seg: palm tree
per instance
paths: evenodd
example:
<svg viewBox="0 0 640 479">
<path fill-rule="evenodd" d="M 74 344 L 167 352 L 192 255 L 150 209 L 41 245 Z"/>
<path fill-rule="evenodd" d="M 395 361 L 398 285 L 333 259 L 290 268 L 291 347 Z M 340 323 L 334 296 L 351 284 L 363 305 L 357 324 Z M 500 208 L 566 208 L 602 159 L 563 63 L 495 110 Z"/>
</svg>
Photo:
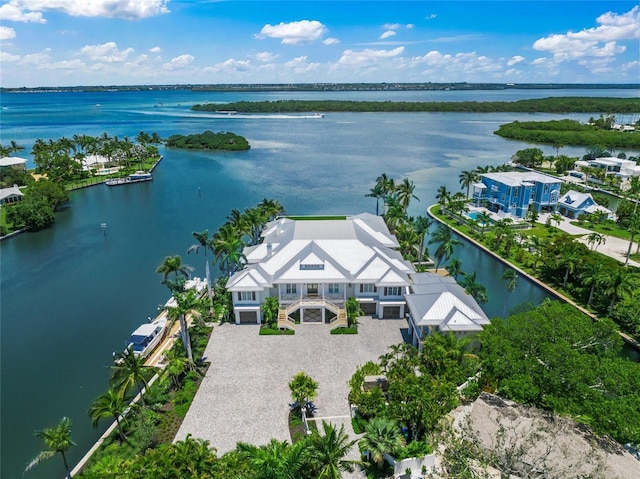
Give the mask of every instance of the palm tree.
<svg viewBox="0 0 640 479">
<path fill-rule="evenodd" d="M 236 448 L 241 457 L 247 460 L 257 479 L 298 479 L 305 476 L 307 465 L 306 457 L 307 451 L 306 444 L 302 441 L 290 446 L 285 440 L 281 442 L 273 438 L 267 445 L 257 446 L 250 444 L 239 442 Z"/>
<path fill-rule="evenodd" d="M 564 275 L 562 287 L 565 288 L 568 280 L 569 274 L 572 273 L 579 264 L 582 259 L 582 256 L 577 249 L 574 244 L 569 244 L 560 250 L 560 253 L 556 260 L 557 265 L 565 268 L 565 275 Z"/>
<path fill-rule="evenodd" d="M 243 211 L 243 216 L 248 229 L 248 233 L 250 240 L 250 245 L 256 245 L 259 243 L 261 234 L 267 221 L 267 217 L 259 207 L 254 208 L 248 208 Z"/>
<path fill-rule="evenodd" d="M 466 198 L 469 198 L 470 186 L 475 182 L 479 180 L 479 175 L 474 171 L 470 171 L 466 170 L 461 172 L 459 176 L 459 181 L 463 190 L 465 187 L 467 191 L 466 194 Z"/>
<path fill-rule="evenodd" d="M 125 420 L 122 416 L 128 405 L 123 396 L 122 392 L 110 387 L 109 389 L 95 400 L 91 405 L 88 411 L 88 414 L 92 420 L 93 427 L 97 427 L 100 419 L 107 418 L 113 418 L 116 422 L 120 440 L 120 444 L 126 441 L 126 437 L 121 420 Z"/>
<path fill-rule="evenodd" d="M 584 286 L 590 286 L 590 289 L 586 305 L 589 307 L 592 301 L 596 286 L 602 282 L 603 276 L 603 267 L 602 263 L 593 261 L 585 264 L 580 274 L 580 277 Z"/>
<path fill-rule="evenodd" d="M 488 297 L 486 289 L 483 285 L 476 281 L 476 272 L 471 273 L 463 273 L 464 279 L 461 284 L 465 289 L 465 291 L 473 297 L 479 304 L 483 304 L 488 302 Z"/>
<path fill-rule="evenodd" d="M 453 258 L 448 264 L 446 268 L 449 274 L 449 276 L 451 276 L 457 281 L 458 276 L 464 273 L 462 269 L 462 261 L 457 258 Z"/>
<path fill-rule="evenodd" d="M 192 245 L 187 251 L 187 255 L 194 251 L 197 255 L 201 246 L 204 250 L 206 279 L 208 296 L 210 307 L 211 308 L 213 303 L 213 299 L 210 272 L 209 262 L 207 258 L 207 253 L 209 250 L 214 251 L 214 242 L 213 238 L 209 238 L 209 233 L 206 228 L 203 232 L 193 232 L 192 234 L 199 243 Z"/>
<path fill-rule="evenodd" d="M 369 454 L 369 456 L 380 469 L 384 462 L 384 455 L 387 454 L 395 455 L 400 448 L 404 446 L 405 440 L 398 425 L 394 420 L 383 417 L 377 417 L 372 419 L 366 424 L 364 434 L 359 443 L 359 448 Z"/>
<path fill-rule="evenodd" d="M 357 440 L 351 440 L 345 431 L 344 425 L 341 425 L 339 430 L 333 425 L 323 420 L 322 423 L 322 435 L 316 432 L 312 436 L 310 442 L 310 462 L 318 472 L 317 479 L 341 479 L 343 471 L 349 472 L 353 472 L 355 465 L 361 462 L 345 459 L 352 447 L 356 444 Z"/>
<path fill-rule="evenodd" d="M 394 234 L 397 227 L 407 219 L 406 211 L 400 203 L 395 195 L 387 195 L 385 198 L 386 211 L 383 215 L 384 220 L 391 233 Z"/>
<path fill-rule="evenodd" d="M 485 230 L 487 226 L 491 224 L 491 217 L 487 211 L 483 210 L 477 215 L 476 220 L 480 227 L 481 231 L 481 235 L 484 235 Z"/>
<path fill-rule="evenodd" d="M 517 285 L 518 275 L 515 269 L 509 268 L 503 274 L 501 278 L 507 282 L 506 287 L 507 294 L 505 295 L 505 299 L 503 309 L 503 317 L 506 317 L 506 313 L 508 300 L 511 293 L 516 289 Z"/>
<path fill-rule="evenodd" d="M 183 262 L 179 255 L 167 256 L 155 271 L 163 275 L 162 285 L 163 284 L 167 285 L 172 292 L 176 290 L 181 291 L 184 286 L 184 280 L 189 279 L 190 272 L 194 269 L 192 267 L 181 263 Z M 173 279 L 169 279 L 171 275 L 173 275 Z"/>
<path fill-rule="evenodd" d="M 634 241 L 634 237 L 637 232 L 640 220 L 637 214 L 640 192 L 640 177 L 636 176 L 633 176 L 630 181 L 629 190 L 627 200 L 632 199 L 635 195 L 634 208 L 631 218 L 631 222 L 629 227 L 630 235 L 630 239 L 624 265 L 627 266 L 629 261 Z M 640 242 L 638 246 L 640 249 Z"/>
<path fill-rule="evenodd" d="M 258 203 L 257 207 L 261 210 L 262 214 L 266 217 L 267 221 L 272 221 L 279 216 L 285 214 L 285 210 L 283 206 L 278 200 L 264 198 Z"/>
<path fill-rule="evenodd" d="M 591 249 L 595 251 L 599 245 L 607 243 L 606 242 L 606 236 L 602 234 L 595 232 L 588 234 L 586 242 L 590 245 Z"/>
<path fill-rule="evenodd" d="M 214 252 L 215 254 L 214 261 L 218 263 L 221 270 L 228 276 L 242 267 L 243 262 L 246 262 L 246 258 L 243 252 L 245 245 L 241 238 L 238 236 L 238 232 L 234 230 L 232 226 L 227 224 L 220 228 L 214 235 Z"/>
<path fill-rule="evenodd" d="M 551 221 L 555 222 L 556 224 L 556 229 L 558 229 L 564 218 L 561 214 L 557 213 L 553 213 L 550 217 Z"/>
<path fill-rule="evenodd" d="M 145 365 L 145 361 L 142 357 L 135 355 L 132 345 L 122 352 L 115 354 L 114 360 L 114 364 L 111 368 L 112 372 L 111 385 L 122 392 L 123 396 L 131 387 L 135 386 L 140 394 L 141 402 L 144 406 L 143 388 L 148 386 L 147 378 L 149 377 L 151 372 L 155 371 L 155 368 Z"/>
<path fill-rule="evenodd" d="M 462 244 L 460 241 L 452 237 L 451 229 L 445 224 L 441 224 L 434 233 L 429 241 L 429 244 L 436 244 L 438 245 L 434 255 L 436 259 L 436 272 L 438 271 L 439 265 L 443 260 L 446 261 L 450 258 L 453 253 L 454 247 Z"/>
<path fill-rule="evenodd" d="M 537 220 L 538 220 L 539 216 L 539 215 L 538 211 L 533 208 L 532 208 L 527 211 L 527 212 L 525 216 L 526 221 L 530 222 L 532 227 L 534 227 Z"/>
<path fill-rule="evenodd" d="M 317 393 L 318 383 L 303 372 L 298 372 L 291 380 L 288 385 L 290 389 L 293 401 L 302 404 L 313 400 Z"/>
<path fill-rule="evenodd" d="M 29 463 L 26 467 L 24 472 L 26 473 L 43 461 L 52 457 L 56 454 L 60 454 L 63 460 L 67 479 L 71 479 L 71 473 L 66 456 L 66 453 L 70 447 L 76 445 L 73 441 L 71 435 L 71 420 L 64 416 L 59 423 L 54 427 L 36 431 L 35 435 L 45 443 L 47 450 L 41 452 L 33 459 Z"/>
<path fill-rule="evenodd" d="M 429 229 L 433 221 L 431 218 L 419 215 L 412 221 L 412 225 L 415 232 L 419 235 L 420 241 L 419 246 L 418 261 L 418 265 L 421 266 L 422 262 L 422 258 L 425 250 L 424 246 L 424 242 L 425 236 Z"/>
<path fill-rule="evenodd" d="M 609 307 L 609 311 L 612 311 L 615 304 L 618 299 L 627 295 L 633 294 L 634 288 L 636 287 L 637 275 L 633 274 L 627 267 L 618 267 L 605 272 L 602 278 L 601 283 L 605 288 L 603 292 L 605 296 L 610 296 L 611 299 Z"/>
<path fill-rule="evenodd" d="M 419 202 L 419 198 L 413 194 L 415 187 L 414 183 L 407 178 L 404 178 L 400 184 L 396 186 L 395 191 L 398 200 L 402 206 L 405 212 L 406 212 L 410 203 L 411 199 L 415 199 Z"/>
<path fill-rule="evenodd" d="M 383 198 L 384 198 L 384 193 L 380 184 L 376 183 L 374 187 L 370 189 L 370 193 L 366 194 L 365 193 L 365 197 L 371 197 L 376 199 L 376 216 L 380 215 L 379 214 L 379 200 Z"/>
<path fill-rule="evenodd" d="M 383 206 L 383 213 L 386 212 L 387 201 L 387 197 L 395 192 L 396 187 L 393 179 L 388 177 L 387 173 L 382 173 L 376 180 L 376 188 L 378 188 L 382 191 L 383 195 L 382 197 L 384 201 Z"/>
<path fill-rule="evenodd" d="M 442 185 L 437 189 L 436 199 L 442 210 L 444 208 L 451 199 L 451 194 L 444 185 Z"/>
<path fill-rule="evenodd" d="M 186 317 L 189 315 L 199 318 L 201 317 L 201 310 L 204 306 L 201 299 L 198 294 L 194 289 L 190 289 L 185 292 L 180 293 L 176 291 L 173 295 L 177 306 L 167 306 L 167 314 L 172 322 L 178 320 L 180 324 L 183 344 L 189 363 L 193 363 L 193 358 L 190 337 Z"/>
</svg>

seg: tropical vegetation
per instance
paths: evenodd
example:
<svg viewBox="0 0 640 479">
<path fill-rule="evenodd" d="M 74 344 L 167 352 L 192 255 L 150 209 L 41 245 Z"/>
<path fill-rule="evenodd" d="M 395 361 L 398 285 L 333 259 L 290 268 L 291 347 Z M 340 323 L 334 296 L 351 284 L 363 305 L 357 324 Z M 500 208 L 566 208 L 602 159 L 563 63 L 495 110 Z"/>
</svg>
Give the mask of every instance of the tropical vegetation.
<svg viewBox="0 0 640 479">
<path fill-rule="evenodd" d="M 209 130 L 199 134 L 181 135 L 179 134 L 173 135 L 166 139 L 165 146 L 170 147 L 186 149 L 209 150 L 247 150 L 251 147 L 245 137 L 229 132 L 222 132 L 215 133 Z"/>
</svg>

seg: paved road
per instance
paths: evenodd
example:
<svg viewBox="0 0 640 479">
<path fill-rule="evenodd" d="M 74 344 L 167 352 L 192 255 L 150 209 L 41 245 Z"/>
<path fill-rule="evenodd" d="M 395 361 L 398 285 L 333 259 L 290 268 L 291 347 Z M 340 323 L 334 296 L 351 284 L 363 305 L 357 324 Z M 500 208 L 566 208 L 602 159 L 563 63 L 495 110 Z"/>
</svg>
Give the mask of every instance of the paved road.
<svg viewBox="0 0 640 479">
<path fill-rule="evenodd" d="M 338 425 L 343 423 L 350 437 L 355 437 L 349 418 L 348 381 L 358 366 L 387 352 L 389 346 L 402 342 L 407 326 L 406 320 L 381 320 L 361 317 L 358 335 L 330 335 L 328 326 L 315 324 L 299 325 L 294 336 L 258 336 L 258 326 L 226 324 L 215 327 L 205 354 L 211 365 L 177 435 L 176 440 L 184 439 L 189 433 L 195 437 L 207 439 L 220 455 L 235 448 L 238 440 L 258 445 L 266 444 L 273 438 L 290 441 L 287 423 L 288 405 L 291 401 L 288 383 L 296 373 L 303 371 L 319 383 L 317 398 L 314 402 L 318 409 L 316 418 L 326 418 Z M 357 451 L 352 451 L 352 457 L 357 459 Z"/>
</svg>

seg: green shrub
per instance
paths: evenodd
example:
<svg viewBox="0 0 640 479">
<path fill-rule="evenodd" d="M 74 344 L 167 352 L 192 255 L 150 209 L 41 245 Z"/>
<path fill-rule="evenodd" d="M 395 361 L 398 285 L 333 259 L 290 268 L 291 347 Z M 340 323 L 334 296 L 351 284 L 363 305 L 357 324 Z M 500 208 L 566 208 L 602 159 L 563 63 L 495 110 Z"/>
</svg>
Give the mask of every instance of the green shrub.
<svg viewBox="0 0 640 479">
<path fill-rule="evenodd" d="M 351 334 L 357 334 L 358 332 L 357 327 L 355 324 L 354 326 L 348 327 L 342 327 L 334 329 L 330 331 L 330 334 L 334 335 Z"/>
</svg>

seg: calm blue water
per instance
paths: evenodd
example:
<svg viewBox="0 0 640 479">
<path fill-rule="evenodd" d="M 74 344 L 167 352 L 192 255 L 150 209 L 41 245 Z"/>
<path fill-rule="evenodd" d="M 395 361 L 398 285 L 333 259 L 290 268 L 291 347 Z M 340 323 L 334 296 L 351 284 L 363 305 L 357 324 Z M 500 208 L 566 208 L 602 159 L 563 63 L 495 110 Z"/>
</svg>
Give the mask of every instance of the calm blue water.
<svg viewBox="0 0 640 479">
<path fill-rule="evenodd" d="M 249 138 L 251 151 L 213 154 L 163 149 L 164 161 L 155 169 L 153 182 L 114 188 L 103 185 L 73 193 L 70 206 L 58 215 L 55 227 L 41 233 L 27 234 L 0 243 L 2 410 L 1 419 L 2 478 L 19 478 L 26 463 L 42 449 L 32 431 L 55 424 L 64 414 L 72 418 L 74 440 L 79 444 L 70 451 L 70 461 L 76 463 L 107 425 L 92 430 L 86 411 L 90 402 L 107 388 L 111 352 L 122 347 L 132 330 L 154 313 L 169 295 L 154 270 L 166 255 L 180 254 L 203 277 L 203 256 L 186 256 L 194 231 L 218 229 L 231 209 L 250 207 L 265 197 L 279 199 L 291 214 L 353 214 L 365 211 L 375 212 L 375 200 L 364 197 L 382 171 L 398 179 L 408 176 L 414 181 L 420 202 L 413 203 L 410 214 L 423 214 L 441 184 L 458 192 L 460 171 L 487 164 L 500 165 L 528 144 L 505 140 L 491 134 L 502 123 L 514 120 L 560 118 L 553 115 L 422 113 L 395 113 L 327 114 L 324 119 L 260 118 L 221 118 L 189 111 L 192 103 L 243 99 L 324 98 L 376 100 L 499 100 L 566 95 L 596 95 L 592 90 L 505 91 L 489 92 L 395 92 L 230 94 L 226 93 L 148 92 L 2 94 L 0 143 L 13 140 L 26 147 L 25 158 L 37 138 L 52 139 L 76 134 L 134 136 L 141 130 L 165 136 L 201 132 L 207 129 L 231 131 Z M 476 271 L 491 297 L 485 308 L 489 317 L 503 313 L 502 266 L 468 245 L 457 250 L 465 271 Z M 546 294 L 522 280 L 508 302 L 541 301 Z M 61 470 L 60 458 L 54 458 L 30 472 L 32 478 L 57 477 Z M 603 96 L 638 96 L 638 90 L 598 91 Z M 564 148 L 565 154 L 582 155 L 582 149 Z M 108 224 L 106 237 L 99 226 L 103 221 Z M 584 121 L 591 115 L 572 115 Z"/>
</svg>

